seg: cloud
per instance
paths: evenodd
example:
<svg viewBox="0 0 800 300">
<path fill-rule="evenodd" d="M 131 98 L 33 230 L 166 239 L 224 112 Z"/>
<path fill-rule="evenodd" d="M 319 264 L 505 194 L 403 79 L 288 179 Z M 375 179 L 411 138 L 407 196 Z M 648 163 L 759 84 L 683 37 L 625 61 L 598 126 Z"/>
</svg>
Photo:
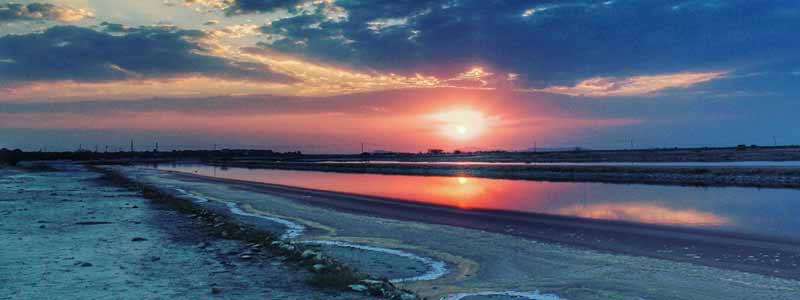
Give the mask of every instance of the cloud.
<svg viewBox="0 0 800 300">
<path fill-rule="evenodd" d="M 183 4 L 188 6 L 189 5 L 198 5 L 210 8 L 219 9 L 226 9 L 230 7 L 236 0 L 182 0 Z M 165 3 L 169 5 L 173 5 L 172 2 L 165 1 Z"/>
<path fill-rule="evenodd" d="M 217 38 L 223 37 L 228 38 L 240 38 L 249 36 L 260 35 L 261 33 L 258 25 L 250 24 L 238 24 L 236 25 L 232 25 L 219 29 L 207 30 L 206 32 L 210 35 Z"/>
<path fill-rule="evenodd" d="M 312 59 L 400 74 L 420 73 L 443 77 L 474 65 L 489 67 L 499 73 L 515 73 L 515 85 L 531 88 L 543 88 L 551 86 L 572 86 L 587 78 L 606 77 L 625 78 L 648 74 L 671 74 L 690 70 L 730 70 L 742 65 L 754 66 L 793 59 L 800 48 L 800 40 L 794 38 L 795 28 L 800 27 L 800 19 L 793 17 L 800 9 L 800 3 L 777 2 L 763 3 L 741 0 L 726 1 L 722 4 L 706 5 L 698 1 L 586 1 L 571 3 L 560 1 L 540 1 L 533 5 L 524 1 L 496 1 L 468 0 L 447 2 L 437 1 L 338 1 L 334 4 L 348 15 L 344 20 L 330 20 L 320 8 L 290 15 L 261 28 L 270 38 L 262 47 Z M 683 9 L 673 9 L 677 2 Z"/>
<path fill-rule="evenodd" d="M 77 22 L 87 18 L 93 18 L 93 13 L 84 9 L 79 9 L 66 6 L 43 3 L 36 3 L 24 4 L 8 3 L 6 4 L 0 4 L 0 24 L 18 21 L 55 21 L 67 23 Z"/>
<path fill-rule="evenodd" d="M 255 13 L 261 13 L 272 12 L 278 10 L 289 10 L 294 11 L 301 5 L 306 2 L 311 2 L 306 0 L 184 0 L 184 3 L 188 5 L 196 4 L 211 8 L 219 9 L 225 11 L 227 15 L 237 15 Z"/>
<path fill-rule="evenodd" d="M 725 76 L 728 72 L 701 72 L 695 73 L 688 72 L 684 73 L 653 75 L 647 75 L 627 77 L 599 77 L 583 80 L 572 86 L 555 86 L 542 89 L 532 89 L 531 91 L 570 95 L 570 96 L 591 97 L 630 96 L 636 96 L 649 95 L 662 90 L 673 88 L 687 88 L 697 84 L 721 78 Z"/>
<path fill-rule="evenodd" d="M 173 27 L 142 27 L 130 28 L 107 23 L 110 33 L 72 26 L 58 26 L 49 28 L 43 32 L 20 35 L 7 35 L 0 38 L 0 58 L 5 63 L 0 63 L 0 81 L 9 85 L 45 81 L 104 82 L 127 80 L 143 80 L 198 76 L 234 79 L 258 82 L 289 82 L 292 78 L 272 72 L 266 65 L 235 60 L 209 54 L 202 40 L 208 37 L 205 32 L 194 30 L 184 30 Z"/>
</svg>

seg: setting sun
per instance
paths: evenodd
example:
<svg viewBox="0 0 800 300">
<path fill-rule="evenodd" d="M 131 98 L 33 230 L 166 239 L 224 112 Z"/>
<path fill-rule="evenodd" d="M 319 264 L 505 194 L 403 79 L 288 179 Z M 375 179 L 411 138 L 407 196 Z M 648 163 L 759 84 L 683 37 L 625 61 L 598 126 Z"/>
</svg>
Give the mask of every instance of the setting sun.
<svg viewBox="0 0 800 300">
<path fill-rule="evenodd" d="M 496 123 L 495 117 L 488 116 L 482 112 L 471 108 L 457 108 L 436 113 L 429 116 L 429 119 L 434 122 L 434 127 L 439 129 L 440 134 L 449 138 L 456 140 L 468 140 L 476 138 L 486 133 L 494 123 Z"/>
</svg>

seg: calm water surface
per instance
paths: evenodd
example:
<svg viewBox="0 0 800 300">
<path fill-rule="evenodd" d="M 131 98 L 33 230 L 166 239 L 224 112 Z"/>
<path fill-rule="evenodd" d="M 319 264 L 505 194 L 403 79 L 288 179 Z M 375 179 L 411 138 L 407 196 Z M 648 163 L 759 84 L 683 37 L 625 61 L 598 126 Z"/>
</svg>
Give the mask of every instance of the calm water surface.
<svg viewBox="0 0 800 300">
<path fill-rule="evenodd" d="M 800 161 L 739 161 L 717 162 L 529 162 L 492 162 L 470 161 L 422 161 L 418 162 L 412 161 L 392 161 L 374 160 L 372 161 L 319 161 L 315 163 L 325 164 L 338 163 L 347 163 L 360 164 L 364 163 L 387 164 L 429 165 L 527 165 L 534 166 L 538 165 L 543 166 L 615 166 L 670 167 L 762 167 L 791 168 L 800 167 Z"/>
<path fill-rule="evenodd" d="M 217 177 L 285 185 L 307 188 L 379 196 L 453 206 L 464 209 L 483 208 L 574 216 L 587 218 L 630 221 L 644 223 L 722 230 L 795 239 L 800 240 L 800 190 L 790 189 L 768 189 L 725 187 L 698 188 L 694 187 L 621 184 L 550 182 L 477 178 L 336 173 L 326 172 L 213 167 L 202 165 L 158 165 L 157 169 L 185 172 Z"/>
</svg>

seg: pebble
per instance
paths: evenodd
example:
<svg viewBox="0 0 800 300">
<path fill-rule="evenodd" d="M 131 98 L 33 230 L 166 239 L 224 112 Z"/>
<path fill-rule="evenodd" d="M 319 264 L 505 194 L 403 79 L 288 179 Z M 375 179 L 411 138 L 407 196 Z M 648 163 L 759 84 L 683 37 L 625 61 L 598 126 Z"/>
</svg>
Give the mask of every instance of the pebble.
<svg viewBox="0 0 800 300">
<path fill-rule="evenodd" d="M 363 292 L 367 290 L 368 288 L 367 286 L 359 284 L 352 284 L 348 286 L 351 290 L 359 292 Z"/>
<path fill-rule="evenodd" d="M 142 237 L 135 237 L 131 239 L 131 241 L 136 242 L 142 241 L 146 241 L 148 240 Z"/>
</svg>

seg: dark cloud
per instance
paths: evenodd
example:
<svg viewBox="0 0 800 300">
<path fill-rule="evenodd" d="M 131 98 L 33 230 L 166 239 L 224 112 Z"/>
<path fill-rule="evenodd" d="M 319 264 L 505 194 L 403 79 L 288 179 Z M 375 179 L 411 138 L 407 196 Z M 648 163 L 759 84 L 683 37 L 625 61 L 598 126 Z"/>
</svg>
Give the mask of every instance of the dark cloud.
<svg viewBox="0 0 800 300">
<path fill-rule="evenodd" d="M 145 27 L 129 28 L 115 24 L 105 24 L 109 32 L 101 32 L 86 28 L 67 26 L 52 27 L 43 32 L 21 35 L 7 35 L 0 38 L 0 82 L 12 83 L 17 82 L 55 80 L 72 80 L 86 82 L 96 82 L 139 78 L 168 77 L 197 74 L 215 77 L 243 79 L 257 81 L 285 82 L 292 79 L 272 72 L 264 65 L 234 61 L 220 57 L 202 54 L 205 49 L 197 40 L 204 37 L 205 33 L 195 30 L 183 30 L 172 27 Z"/>
<path fill-rule="evenodd" d="M 297 5 L 302 4 L 306 0 L 236 0 L 226 9 L 226 13 L 230 15 L 240 14 L 257 13 L 270 12 L 279 9 L 285 9 L 293 11 Z"/>
<path fill-rule="evenodd" d="M 35 3 L 25 4 L 8 3 L 4 4 L 0 4 L 0 24 L 18 21 L 49 21 L 72 22 L 78 21 L 93 16 L 88 11 L 46 3 Z"/>
<path fill-rule="evenodd" d="M 792 60 L 800 49 L 800 39 L 796 39 L 796 29 L 800 27 L 800 2 L 779 1 L 761 2 L 738 0 L 633 1 L 629 0 L 595 1 L 496 1 L 474 0 L 450 1 L 353 1 L 341 0 L 334 3 L 348 13 L 346 20 L 334 20 L 326 17 L 325 4 L 321 4 L 315 12 L 282 19 L 262 28 L 264 32 L 280 38 L 273 43 L 261 45 L 278 50 L 362 67 L 402 72 L 452 73 L 474 64 L 487 65 L 495 69 L 520 74 L 519 82 L 538 87 L 559 84 L 571 84 L 585 78 L 599 76 L 622 76 L 705 70 L 750 68 Z"/>
</svg>

